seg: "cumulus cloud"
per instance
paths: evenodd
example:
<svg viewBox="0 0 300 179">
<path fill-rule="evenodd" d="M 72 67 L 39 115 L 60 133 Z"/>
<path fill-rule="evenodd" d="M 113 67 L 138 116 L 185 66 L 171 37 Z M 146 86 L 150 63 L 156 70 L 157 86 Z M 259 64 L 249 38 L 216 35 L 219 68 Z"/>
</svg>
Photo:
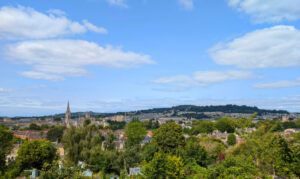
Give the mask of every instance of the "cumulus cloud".
<svg viewBox="0 0 300 179">
<path fill-rule="evenodd" d="M 245 0 L 228 0 L 228 5 L 235 8 L 239 11 L 247 14 L 251 16 L 255 23 L 259 23 L 270 22 L 272 23 L 281 21 L 286 20 L 290 21 L 300 19 L 300 1 L 298 0 Z"/>
<path fill-rule="evenodd" d="M 125 0 L 106 0 L 109 4 L 122 7 L 127 8 L 128 8 L 128 6 L 125 2 Z"/>
<path fill-rule="evenodd" d="M 149 55 L 144 55 L 132 52 L 126 52 L 119 48 L 110 46 L 102 47 L 95 43 L 81 40 L 39 40 L 35 41 L 26 41 L 8 45 L 6 47 L 3 51 L 6 59 L 31 66 L 32 70 L 19 73 L 23 76 L 36 79 L 40 79 L 56 81 L 63 80 L 65 76 L 80 76 L 88 74 L 84 67 L 91 65 L 96 66 L 103 66 L 115 68 L 126 68 L 137 67 L 143 64 L 152 64 L 154 63 Z"/>
<path fill-rule="evenodd" d="M 284 88 L 295 87 L 300 86 L 300 78 L 296 79 L 298 80 L 292 81 L 279 81 L 267 83 L 263 83 L 254 85 L 253 87 L 258 88 Z"/>
<path fill-rule="evenodd" d="M 183 6 L 184 8 L 184 9 L 188 10 L 192 10 L 194 8 L 194 4 L 193 0 L 178 0 L 179 4 Z"/>
<path fill-rule="evenodd" d="M 276 67 L 280 68 L 285 67 L 291 67 L 300 66 L 300 31 L 292 26 L 274 26 L 274 27 L 257 30 L 249 33 L 241 37 L 237 38 L 230 42 L 226 43 L 220 43 L 215 46 L 209 50 L 210 55 L 215 62 L 220 65 L 231 65 L 235 66 L 239 68 L 249 68 L 247 69 Z"/>
<path fill-rule="evenodd" d="M 229 70 L 227 71 L 201 71 L 195 72 L 193 76 L 192 77 L 186 76 L 181 76 L 165 77 L 152 80 L 153 83 L 168 85 L 172 86 L 185 87 L 202 86 L 206 86 L 227 81 L 236 80 L 243 80 L 253 78 L 254 76 L 251 72 L 245 71 L 239 71 Z"/>
<path fill-rule="evenodd" d="M 15 39 L 35 39 L 52 38 L 61 36 L 68 35 L 83 33 L 89 30 L 99 33 L 107 33 L 106 29 L 99 27 L 97 27 L 84 19 L 83 24 L 69 19 L 65 16 L 64 12 L 56 9 L 49 10 L 47 14 L 39 12 L 29 7 L 25 7 L 21 6 L 15 7 L 5 6 L 0 9 L 0 38 Z"/>
</svg>

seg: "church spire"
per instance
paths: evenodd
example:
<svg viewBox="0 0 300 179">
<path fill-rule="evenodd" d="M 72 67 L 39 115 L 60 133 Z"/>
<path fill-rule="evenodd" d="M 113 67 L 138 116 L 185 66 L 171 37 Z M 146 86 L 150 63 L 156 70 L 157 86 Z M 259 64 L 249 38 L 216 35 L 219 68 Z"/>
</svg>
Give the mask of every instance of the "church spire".
<svg viewBox="0 0 300 179">
<path fill-rule="evenodd" d="M 69 102 L 68 100 L 67 109 L 65 115 L 65 124 L 68 129 L 70 126 L 71 112 L 70 111 Z"/>
<path fill-rule="evenodd" d="M 70 112 L 69 102 L 68 100 L 67 107 L 67 112 L 66 110 L 67 113 Z"/>
</svg>

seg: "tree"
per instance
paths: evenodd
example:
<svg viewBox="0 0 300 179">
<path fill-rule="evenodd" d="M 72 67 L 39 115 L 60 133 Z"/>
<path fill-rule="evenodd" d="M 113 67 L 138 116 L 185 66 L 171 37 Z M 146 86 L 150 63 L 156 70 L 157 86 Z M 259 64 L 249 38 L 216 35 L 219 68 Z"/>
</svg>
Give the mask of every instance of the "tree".
<svg viewBox="0 0 300 179">
<path fill-rule="evenodd" d="M 129 147 L 140 144 L 141 142 L 145 137 L 147 133 L 147 131 L 145 127 L 143 127 L 141 122 L 139 121 L 134 121 L 129 123 L 126 128 L 126 136 L 127 140 L 126 143 L 126 147 Z"/>
<path fill-rule="evenodd" d="M 52 128 L 48 131 L 47 135 L 47 139 L 53 142 L 57 142 L 56 141 L 60 143 L 63 135 L 64 129 L 65 128 L 61 126 L 57 126 L 57 127 Z"/>
<path fill-rule="evenodd" d="M 179 150 L 183 148 L 185 144 L 185 139 L 183 135 L 183 132 L 182 127 L 174 122 L 169 122 L 169 123 L 162 125 L 160 128 L 153 131 L 153 139 L 154 144 L 156 144 L 162 152 L 168 153 L 172 153 L 174 154 Z"/>
<path fill-rule="evenodd" d="M 38 125 L 34 123 L 31 123 L 29 127 L 30 130 L 41 130 L 41 127 Z"/>
<path fill-rule="evenodd" d="M 208 159 L 208 154 L 206 150 L 203 146 L 200 145 L 200 143 L 199 139 L 195 137 L 192 137 L 187 140 L 186 145 L 184 149 L 184 157 L 185 163 L 192 162 L 191 160 L 193 160 L 199 165 L 203 167 L 204 167 L 207 165 Z"/>
<path fill-rule="evenodd" d="M 166 178 L 175 179 L 180 179 L 184 178 L 184 174 L 183 163 L 179 157 L 168 155 L 161 153 L 156 153 L 154 157 L 150 162 L 145 165 L 143 169 L 143 173 L 147 178 L 152 179 L 162 179 Z"/>
<path fill-rule="evenodd" d="M 104 148 L 106 149 L 104 150 L 115 150 L 115 145 L 114 140 L 116 139 L 115 135 L 111 132 L 109 132 L 105 142 Z"/>
<path fill-rule="evenodd" d="M 35 141 L 30 141 L 26 142 L 22 145 L 21 146 L 18 152 L 18 155 L 16 159 L 17 166 L 22 170 L 25 169 L 29 169 L 33 168 L 42 169 L 45 164 L 51 164 L 53 160 L 57 157 L 56 153 L 56 149 L 52 144 L 50 141 L 34 140 Z"/>
<path fill-rule="evenodd" d="M 61 121 L 61 118 L 60 117 L 56 117 L 55 116 L 54 121 L 59 122 Z"/>
<path fill-rule="evenodd" d="M 197 126 L 192 129 L 192 133 L 194 134 L 205 133 L 212 133 L 212 132 L 214 129 L 214 123 L 210 121 L 199 121 Z"/>
<path fill-rule="evenodd" d="M 11 150 L 13 137 L 13 132 L 6 127 L 7 126 L 0 125 L 0 172 L 5 170 L 5 162 L 6 154 Z"/>
<path fill-rule="evenodd" d="M 102 138 L 101 134 L 97 128 L 93 125 L 88 125 L 90 126 L 76 128 L 73 126 L 66 130 L 65 134 L 64 134 L 62 139 L 62 143 L 64 147 L 66 155 L 66 159 L 73 164 L 77 164 L 78 161 L 83 161 L 88 162 L 90 158 L 91 152 L 93 148 L 101 148 L 102 142 Z"/>
<path fill-rule="evenodd" d="M 230 145 L 235 145 L 236 143 L 236 136 L 232 133 L 230 133 L 227 138 L 227 144 Z"/>
<path fill-rule="evenodd" d="M 293 155 L 292 157 L 293 152 L 288 144 L 288 142 L 280 135 L 275 135 L 271 141 L 268 147 L 269 147 L 269 156 L 273 159 L 269 162 L 274 165 L 275 173 L 280 176 L 285 177 L 294 177 L 291 164 L 293 163 Z"/>
<path fill-rule="evenodd" d="M 223 118 L 217 121 L 215 125 L 218 130 L 222 132 L 228 131 L 226 132 L 230 133 L 233 133 L 235 130 L 236 124 L 234 119 L 229 118 L 225 117 L 226 118 Z"/>
<path fill-rule="evenodd" d="M 85 119 L 83 123 L 83 126 L 88 126 L 91 122 L 91 120 L 89 119 Z"/>
</svg>

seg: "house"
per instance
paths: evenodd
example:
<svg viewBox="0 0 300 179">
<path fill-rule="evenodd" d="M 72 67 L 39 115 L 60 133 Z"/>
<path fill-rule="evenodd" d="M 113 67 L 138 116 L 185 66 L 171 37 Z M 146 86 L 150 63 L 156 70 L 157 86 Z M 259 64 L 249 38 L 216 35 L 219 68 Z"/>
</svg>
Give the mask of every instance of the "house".
<svg viewBox="0 0 300 179">
<path fill-rule="evenodd" d="M 14 144 L 13 146 L 13 150 L 12 148 L 11 153 L 6 156 L 6 162 L 13 161 L 16 159 L 18 150 L 19 150 L 21 144 Z"/>
<path fill-rule="evenodd" d="M 139 167 L 133 167 L 135 168 L 130 168 L 129 171 L 129 175 L 132 176 L 141 175 L 141 168 Z"/>
<path fill-rule="evenodd" d="M 26 139 L 30 141 L 33 140 L 42 140 L 46 139 L 47 134 L 48 130 L 40 131 L 27 130 L 23 131 L 14 131 L 14 136 L 22 139 Z"/>
</svg>

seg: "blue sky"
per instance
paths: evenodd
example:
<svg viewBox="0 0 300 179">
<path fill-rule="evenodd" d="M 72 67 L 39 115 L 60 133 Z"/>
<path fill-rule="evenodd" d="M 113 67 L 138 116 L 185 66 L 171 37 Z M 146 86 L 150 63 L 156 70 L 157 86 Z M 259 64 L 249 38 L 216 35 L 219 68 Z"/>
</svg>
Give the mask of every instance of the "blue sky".
<svg viewBox="0 0 300 179">
<path fill-rule="evenodd" d="M 232 104 L 242 104 L 271 109 L 283 109 L 300 112 L 300 0 L 273 1 L 257 0 L 170 0 L 164 1 L 152 0 L 79 0 L 75 1 L 43 0 L 7 0 L 0 3 L 0 116 L 37 115 L 60 113 L 65 111 L 67 101 L 70 100 L 72 112 L 89 110 L 100 112 L 124 111 L 187 104 L 203 105 Z"/>
</svg>

